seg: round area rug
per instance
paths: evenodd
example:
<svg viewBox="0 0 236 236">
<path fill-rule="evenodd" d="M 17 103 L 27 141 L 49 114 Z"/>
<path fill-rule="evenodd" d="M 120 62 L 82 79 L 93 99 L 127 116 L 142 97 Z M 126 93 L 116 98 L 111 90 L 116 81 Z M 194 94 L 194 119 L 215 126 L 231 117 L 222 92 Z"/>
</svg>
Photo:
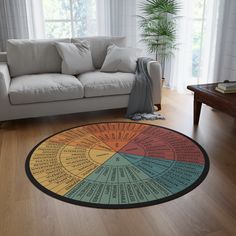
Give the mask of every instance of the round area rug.
<svg viewBox="0 0 236 236">
<path fill-rule="evenodd" d="M 209 169 L 209 160 L 206 153 L 202 147 L 193 140 L 182 134 L 172 130 L 163 127 L 139 123 L 123 122 L 108 122 L 81 126 L 64 131 L 54 135 L 44 140 L 35 147 L 30 153 L 26 161 L 26 171 L 29 178 L 36 187 L 53 197 L 63 201 L 79 205 L 101 208 L 124 208 L 141 207 L 165 202 L 181 196 L 192 190 L 202 182 L 206 176 Z"/>
</svg>

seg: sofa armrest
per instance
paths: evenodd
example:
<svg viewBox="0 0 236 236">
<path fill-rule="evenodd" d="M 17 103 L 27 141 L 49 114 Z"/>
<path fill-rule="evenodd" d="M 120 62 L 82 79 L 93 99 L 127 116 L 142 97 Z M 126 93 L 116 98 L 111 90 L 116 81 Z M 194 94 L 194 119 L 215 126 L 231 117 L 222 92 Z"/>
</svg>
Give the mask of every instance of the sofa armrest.
<svg viewBox="0 0 236 236">
<path fill-rule="evenodd" d="M 153 100 L 154 104 L 159 106 L 160 109 L 161 102 L 162 84 L 162 71 L 160 63 L 156 61 L 150 61 L 148 64 L 147 68 L 149 73 L 150 78 L 152 79 L 153 85 Z"/>
<path fill-rule="evenodd" d="M 9 85 L 10 87 L 10 82 L 11 80 L 9 71 L 7 63 L 0 63 L 0 97 L 4 97 L 8 95 Z"/>
<path fill-rule="evenodd" d="M 7 53 L 5 52 L 0 52 L 0 62 L 7 62 Z"/>
</svg>

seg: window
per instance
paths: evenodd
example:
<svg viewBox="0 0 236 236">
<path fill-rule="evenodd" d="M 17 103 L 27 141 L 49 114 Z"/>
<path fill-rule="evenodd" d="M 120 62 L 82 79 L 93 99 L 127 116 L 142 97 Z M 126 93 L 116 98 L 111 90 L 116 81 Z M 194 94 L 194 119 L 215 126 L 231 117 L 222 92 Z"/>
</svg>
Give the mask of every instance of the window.
<svg viewBox="0 0 236 236">
<path fill-rule="evenodd" d="M 45 26 L 45 33 L 47 38 L 60 38 L 75 37 L 79 37 L 89 35 L 89 36 L 93 35 L 97 35 L 96 4 L 96 0 L 43 0 L 43 6 Z"/>
</svg>

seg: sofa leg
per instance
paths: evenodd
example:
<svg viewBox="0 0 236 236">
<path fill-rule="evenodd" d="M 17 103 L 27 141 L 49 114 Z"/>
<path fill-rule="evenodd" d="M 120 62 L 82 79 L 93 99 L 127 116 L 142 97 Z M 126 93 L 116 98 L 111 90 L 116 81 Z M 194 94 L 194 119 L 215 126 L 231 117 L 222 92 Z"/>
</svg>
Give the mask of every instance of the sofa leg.
<svg viewBox="0 0 236 236">
<path fill-rule="evenodd" d="M 155 106 L 156 106 L 158 111 L 161 110 L 161 104 L 155 104 Z"/>
</svg>

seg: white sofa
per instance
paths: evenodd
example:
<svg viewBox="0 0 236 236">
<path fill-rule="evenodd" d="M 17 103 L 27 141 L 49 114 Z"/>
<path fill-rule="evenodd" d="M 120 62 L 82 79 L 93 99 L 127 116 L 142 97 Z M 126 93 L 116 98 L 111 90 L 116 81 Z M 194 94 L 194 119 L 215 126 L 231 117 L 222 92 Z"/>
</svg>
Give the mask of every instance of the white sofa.
<svg viewBox="0 0 236 236">
<path fill-rule="evenodd" d="M 107 46 L 113 43 L 119 46 L 125 46 L 125 37 L 90 37 L 85 39 L 90 42 L 92 57 L 96 71 L 85 73 L 76 77 L 74 76 L 61 74 L 61 59 L 55 47 L 55 41 L 73 42 L 77 39 L 47 40 L 8 40 L 7 53 L 0 53 L 0 121 L 6 121 L 16 119 L 65 114 L 127 107 L 129 96 L 135 80 L 135 74 L 118 72 L 116 73 L 104 73 L 99 71 L 105 59 Z M 161 101 L 161 68 L 158 62 L 154 61 L 149 63 L 148 70 L 153 81 L 153 97 L 154 103 L 160 107 Z"/>
</svg>

